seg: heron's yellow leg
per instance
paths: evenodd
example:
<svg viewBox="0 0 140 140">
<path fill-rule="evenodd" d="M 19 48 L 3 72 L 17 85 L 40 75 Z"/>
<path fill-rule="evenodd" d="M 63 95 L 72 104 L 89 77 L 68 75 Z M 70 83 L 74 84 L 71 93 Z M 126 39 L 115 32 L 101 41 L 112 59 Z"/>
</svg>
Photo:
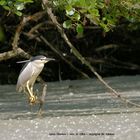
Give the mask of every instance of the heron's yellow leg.
<svg viewBox="0 0 140 140">
<path fill-rule="evenodd" d="M 29 85 L 29 80 L 26 85 L 27 89 L 28 92 L 31 97 L 33 97 L 34 96 L 32 91 L 30 90 Z"/>
<path fill-rule="evenodd" d="M 30 97 L 29 98 L 30 103 L 35 103 L 36 99 L 36 98 L 33 94 L 33 89 L 30 90 L 29 85 L 29 80 L 26 85 L 27 89 L 28 92 Z"/>
<path fill-rule="evenodd" d="M 30 89 L 31 89 L 31 93 L 33 93 L 33 86 L 31 86 Z"/>
</svg>

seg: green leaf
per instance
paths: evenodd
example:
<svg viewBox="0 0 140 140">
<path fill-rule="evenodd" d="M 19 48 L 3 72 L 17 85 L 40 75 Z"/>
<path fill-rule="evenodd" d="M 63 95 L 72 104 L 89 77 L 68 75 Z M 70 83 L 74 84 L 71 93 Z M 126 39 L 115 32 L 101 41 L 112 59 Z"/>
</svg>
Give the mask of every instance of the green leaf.
<svg viewBox="0 0 140 140">
<path fill-rule="evenodd" d="M 74 7 L 73 9 L 72 6 L 68 5 L 66 8 L 66 13 L 69 17 L 70 16 L 74 15 L 75 11 Z"/>
<path fill-rule="evenodd" d="M 32 3 L 34 1 L 32 0 L 16 0 L 17 2 L 28 3 Z"/>
<path fill-rule="evenodd" d="M 20 11 L 24 9 L 25 7 L 24 8 L 24 3 L 17 3 L 13 5 L 17 8 L 16 9 Z"/>
<path fill-rule="evenodd" d="M 77 24 L 76 29 L 77 33 L 81 33 L 79 34 L 83 33 L 83 26 L 81 24 Z"/>
<path fill-rule="evenodd" d="M 2 6 L 7 4 L 8 3 L 4 0 L 1 0 L 0 2 L 0 6 L 1 4 Z"/>
<path fill-rule="evenodd" d="M 78 37 L 82 37 L 83 36 L 83 32 L 84 30 L 82 25 L 81 24 L 77 24 L 76 29 L 76 30 L 78 34 L 77 35 Z"/>
<path fill-rule="evenodd" d="M 12 7 L 14 3 L 11 1 L 7 1 L 7 5 L 10 7 Z"/>
<path fill-rule="evenodd" d="M 106 24 L 102 23 L 100 23 L 100 25 L 103 29 L 105 32 L 109 32 L 110 30 L 110 29 Z"/>
<path fill-rule="evenodd" d="M 74 19 L 78 21 L 79 21 L 81 17 L 79 13 L 75 13 L 73 16 Z"/>
<path fill-rule="evenodd" d="M 103 9 L 105 7 L 104 2 L 99 2 L 97 6 L 99 7 L 97 8 Z"/>
<path fill-rule="evenodd" d="M 72 25 L 72 21 L 70 20 L 66 20 L 68 21 L 64 21 L 63 26 L 63 27 L 67 29 L 71 28 Z"/>
<path fill-rule="evenodd" d="M 10 7 L 8 6 L 3 6 L 3 8 L 9 11 L 10 11 Z"/>
<path fill-rule="evenodd" d="M 55 6 L 59 6 L 59 2 L 57 1 L 53 1 L 53 3 Z"/>
<path fill-rule="evenodd" d="M 15 14 L 19 16 L 22 16 L 22 12 L 18 11 L 15 11 Z"/>
</svg>

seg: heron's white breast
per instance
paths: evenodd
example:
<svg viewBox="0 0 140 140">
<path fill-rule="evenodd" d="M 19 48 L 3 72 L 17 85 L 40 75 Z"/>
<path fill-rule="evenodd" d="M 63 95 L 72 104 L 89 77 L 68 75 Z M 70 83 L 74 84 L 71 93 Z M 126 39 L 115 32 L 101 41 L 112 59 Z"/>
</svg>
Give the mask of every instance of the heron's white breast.
<svg viewBox="0 0 140 140">
<path fill-rule="evenodd" d="M 44 66 L 44 63 L 38 63 L 40 64 L 36 63 L 31 63 L 33 75 L 35 75 L 40 74 Z"/>
</svg>

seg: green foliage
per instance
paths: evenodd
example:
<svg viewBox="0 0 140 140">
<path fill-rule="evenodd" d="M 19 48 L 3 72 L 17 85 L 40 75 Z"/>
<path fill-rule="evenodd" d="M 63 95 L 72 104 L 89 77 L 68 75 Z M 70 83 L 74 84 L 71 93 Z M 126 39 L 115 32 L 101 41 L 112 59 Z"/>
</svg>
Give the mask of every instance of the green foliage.
<svg viewBox="0 0 140 140">
<path fill-rule="evenodd" d="M 82 24 L 77 24 L 76 29 L 76 30 L 78 34 L 77 35 L 78 37 L 82 37 L 83 35 L 83 29 L 84 31 Z"/>
<path fill-rule="evenodd" d="M 22 11 L 25 7 L 25 4 L 30 3 L 34 2 L 32 1 L 34 0 L 0 0 L 0 4 L 4 9 L 10 11 L 8 12 L 12 12 L 18 15 L 19 16 L 23 15 L 22 14 L 21 10 Z"/>
<path fill-rule="evenodd" d="M 72 27 L 72 24 L 71 20 L 66 20 L 65 22 L 64 20 L 63 27 L 68 29 Z"/>
<path fill-rule="evenodd" d="M 140 17 L 139 19 L 140 11 L 140 1 L 138 0 L 68 0 L 70 1 L 64 0 L 54 0 L 53 3 L 55 7 L 58 7 L 65 11 L 66 15 L 71 21 L 72 24 L 77 25 L 82 25 L 84 28 L 84 20 L 85 18 L 90 21 L 90 25 L 99 26 L 106 32 L 110 31 L 112 29 L 117 25 L 121 23 L 121 19 L 123 19 L 127 21 L 131 24 L 137 23 L 140 22 Z M 76 26 L 76 31 L 79 32 L 79 27 Z M 70 26 L 73 27 L 72 25 Z"/>
</svg>

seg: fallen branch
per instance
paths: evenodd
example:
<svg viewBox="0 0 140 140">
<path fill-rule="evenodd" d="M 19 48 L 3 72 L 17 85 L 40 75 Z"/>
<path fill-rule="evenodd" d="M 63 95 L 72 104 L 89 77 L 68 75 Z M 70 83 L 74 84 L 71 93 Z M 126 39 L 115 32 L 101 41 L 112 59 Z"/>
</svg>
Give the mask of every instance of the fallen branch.
<svg viewBox="0 0 140 140">
<path fill-rule="evenodd" d="M 63 28 L 61 26 L 58 22 L 56 18 L 52 12 L 52 9 L 49 7 L 47 2 L 49 2 L 44 0 L 42 1 L 46 11 L 48 15 L 54 24 L 57 28 L 58 32 L 60 33 L 62 38 L 64 39 L 67 44 L 71 49 L 74 55 L 84 64 L 90 69 L 99 80 L 101 83 L 105 85 L 105 87 L 111 91 L 111 95 L 112 94 L 119 98 L 124 102 L 128 103 L 132 105 L 134 105 L 138 107 L 140 107 L 140 105 L 134 103 L 121 96 L 120 94 L 107 83 L 103 80 L 103 79 L 95 70 L 93 66 L 91 66 L 91 64 L 86 60 L 85 59 L 79 52 L 72 44 L 69 40 L 67 36 L 64 32 Z"/>
</svg>

